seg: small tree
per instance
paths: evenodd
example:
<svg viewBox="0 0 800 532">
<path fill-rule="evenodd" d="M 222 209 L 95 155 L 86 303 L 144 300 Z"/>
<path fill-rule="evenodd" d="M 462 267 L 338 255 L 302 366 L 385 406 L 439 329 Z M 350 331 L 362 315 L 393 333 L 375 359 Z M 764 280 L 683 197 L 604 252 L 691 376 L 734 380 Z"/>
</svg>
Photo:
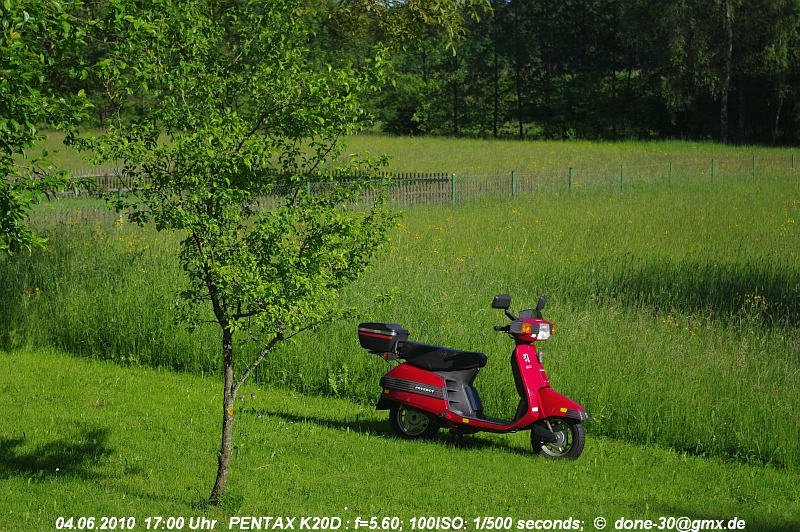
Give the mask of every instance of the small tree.
<svg viewBox="0 0 800 532">
<path fill-rule="evenodd" d="M 56 94 L 47 87 L 47 77 L 59 68 L 65 68 L 59 63 L 65 53 L 81 45 L 82 33 L 70 12 L 60 2 L 44 0 L 5 0 L 0 8 L 0 120 L 0 251 L 12 254 L 24 248 L 44 247 L 46 239 L 38 235 L 25 223 L 28 209 L 38 194 L 49 194 L 69 183 L 70 177 L 67 172 L 57 172 L 48 161 L 46 151 L 39 157 L 29 158 L 30 152 L 44 137 L 37 129 L 41 123 L 60 128 L 71 128 L 83 114 L 85 104 L 82 93 L 73 96 Z M 80 2 L 71 2 L 69 7 L 72 11 L 79 9 Z"/>
<path fill-rule="evenodd" d="M 379 250 L 394 216 L 383 210 L 380 192 L 365 208 L 353 209 L 351 204 L 371 187 L 370 172 L 376 164 L 353 157 L 345 169 L 323 172 L 323 164 L 340 154 L 340 136 L 356 130 L 366 117 L 357 96 L 381 83 L 382 67 L 379 51 L 360 71 L 350 68 L 313 70 L 307 56 L 309 10 L 296 0 L 173 2 L 156 0 L 139 5 L 123 0 L 108 3 L 107 19 L 100 25 L 106 32 L 124 35 L 97 66 L 113 103 L 122 104 L 133 92 L 148 91 L 154 104 L 135 120 L 110 122 L 107 136 L 86 140 L 83 147 L 95 149 L 99 159 L 124 161 L 124 171 L 137 182 L 138 193 L 123 201 L 131 219 L 140 222 L 153 221 L 158 229 L 178 230 L 183 237 L 179 256 L 189 282 L 181 293 L 180 318 L 192 326 L 210 319 L 220 327 L 224 378 L 221 445 L 218 454 L 218 474 L 209 500 L 217 504 L 224 493 L 229 470 L 235 397 L 241 385 L 275 345 L 308 328 L 343 315 L 336 296 L 340 288 L 357 277 Z M 242 331 L 261 344 L 260 354 L 248 363 L 239 362 L 234 351 L 234 334 Z M 270 209 L 260 206 L 270 197 Z M 313 191 L 307 181 L 316 180 Z"/>
</svg>

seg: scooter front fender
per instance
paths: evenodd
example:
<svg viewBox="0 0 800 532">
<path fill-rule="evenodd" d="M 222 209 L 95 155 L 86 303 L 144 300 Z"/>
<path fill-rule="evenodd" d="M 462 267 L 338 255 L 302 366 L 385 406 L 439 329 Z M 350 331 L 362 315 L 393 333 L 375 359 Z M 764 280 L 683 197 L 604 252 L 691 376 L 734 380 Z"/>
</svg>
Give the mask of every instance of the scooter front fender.
<svg viewBox="0 0 800 532">
<path fill-rule="evenodd" d="M 541 417 L 564 417 L 576 419 L 583 421 L 588 419 L 589 417 L 584 408 L 572 400 L 548 387 L 539 389 L 540 409 Z"/>
</svg>

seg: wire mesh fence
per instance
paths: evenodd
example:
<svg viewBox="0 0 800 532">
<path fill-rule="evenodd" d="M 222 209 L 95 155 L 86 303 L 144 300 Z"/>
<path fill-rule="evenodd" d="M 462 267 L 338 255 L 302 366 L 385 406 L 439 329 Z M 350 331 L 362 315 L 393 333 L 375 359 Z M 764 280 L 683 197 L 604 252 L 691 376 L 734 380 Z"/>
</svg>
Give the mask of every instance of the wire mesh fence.
<svg viewBox="0 0 800 532">
<path fill-rule="evenodd" d="M 374 178 L 372 187 L 365 191 L 359 205 L 370 204 L 381 189 L 385 192 L 388 205 L 397 208 L 428 204 L 454 205 L 478 199 L 524 196 L 553 195 L 572 197 L 626 195 L 649 191 L 690 186 L 702 183 L 713 183 L 760 182 L 796 178 L 794 154 L 790 157 L 758 157 L 685 161 L 592 168 L 570 168 L 537 172 L 461 175 L 445 172 L 411 173 L 382 173 Z M 96 199 L 94 204 L 71 205 L 61 201 L 59 208 L 49 207 L 35 208 L 30 215 L 32 220 L 52 220 L 70 223 L 79 220 L 120 219 L 120 213 L 108 209 Z M 135 193 L 137 187 L 148 182 L 106 171 L 101 173 L 75 173 L 77 177 L 92 179 L 96 183 L 95 191 L 107 195 L 118 195 Z M 293 184 L 276 187 L 273 194 L 259 199 L 258 206 L 265 209 L 273 208 L 287 193 L 286 186 L 312 194 L 323 194 L 329 187 L 341 183 L 335 180 L 297 182 L 296 178 Z M 62 191 L 61 198 L 79 198 L 88 202 L 86 190 Z"/>
<path fill-rule="evenodd" d="M 29 221 L 38 224 L 56 224 L 67 225 L 86 224 L 96 222 L 116 222 L 122 220 L 121 214 L 108 207 L 103 201 L 98 200 L 74 201 L 54 203 L 47 202 L 36 205 L 29 213 Z"/>
</svg>

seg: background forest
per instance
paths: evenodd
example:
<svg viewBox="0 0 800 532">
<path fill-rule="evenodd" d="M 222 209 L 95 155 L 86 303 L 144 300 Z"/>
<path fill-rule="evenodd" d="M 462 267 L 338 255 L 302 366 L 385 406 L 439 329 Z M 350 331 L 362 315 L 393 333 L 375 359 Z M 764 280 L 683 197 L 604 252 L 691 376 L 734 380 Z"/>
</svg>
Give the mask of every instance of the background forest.
<svg viewBox="0 0 800 532">
<path fill-rule="evenodd" d="M 431 31 L 423 41 L 395 52 L 396 83 L 372 103 L 385 131 L 403 134 L 435 133 L 444 135 L 547 139 L 679 138 L 737 143 L 790 144 L 797 142 L 800 4 L 795 0 L 718 0 L 714 1 L 616 0 L 493 0 L 491 14 L 466 20 L 466 33 L 454 52 L 445 48 L 445 39 Z M 366 37 L 346 41 L 345 49 L 356 61 Z"/>
<path fill-rule="evenodd" d="M 320 66 L 362 63 L 376 43 L 395 42 L 390 54 L 393 73 L 387 87 L 366 102 L 377 119 L 376 129 L 396 134 L 538 139 L 673 139 L 716 140 L 727 143 L 781 145 L 797 143 L 798 103 L 800 76 L 800 2 L 796 0 L 715 0 L 711 1 L 623 0 L 491 0 L 485 9 L 472 7 L 463 12 L 462 38 L 454 41 L 450 33 L 431 25 L 413 39 L 387 37 L 387 32 L 403 32 L 408 28 L 387 26 L 391 2 L 385 10 L 364 10 L 355 22 L 345 2 L 334 0 L 309 0 L 317 35 L 309 45 L 315 62 Z M 83 87 L 95 98 L 94 118 L 98 124 L 111 114 L 99 83 L 86 80 Z M 129 112 L 148 104 L 144 96 L 130 95 Z M 54 84 L 74 92 L 76 80 L 52 80 Z M 90 46 L 81 52 L 90 56 L 99 52 Z"/>
<path fill-rule="evenodd" d="M 420 42 L 395 52 L 396 83 L 372 103 L 384 131 L 403 134 L 432 134 L 526 138 L 669 138 L 708 139 L 739 143 L 796 143 L 798 83 L 798 26 L 800 6 L 796 0 L 715 1 L 613 0 L 566 0 L 558 3 L 546 0 L 492 0 L 492 11 L 476 19 L 467 17 L 466 32 L 454 53 L 446 48 L 447 38 L 432 31 Z M 334 26 L 323 25 L 327 31 L 318 43 L 324 56 L 347 54 L 356 62 L 370 40 L 370 35 L 341 37 Z"/>
</svg>

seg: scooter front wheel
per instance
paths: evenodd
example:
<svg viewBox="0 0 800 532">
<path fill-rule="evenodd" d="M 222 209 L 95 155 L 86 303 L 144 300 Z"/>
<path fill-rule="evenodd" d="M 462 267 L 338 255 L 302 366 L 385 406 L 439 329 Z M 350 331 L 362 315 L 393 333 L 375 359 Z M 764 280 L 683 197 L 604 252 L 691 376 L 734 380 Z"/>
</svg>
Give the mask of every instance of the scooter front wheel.
<svg viewBox="0 0 800 532">
<path fill-rule="evenodd" d="M 577 459 L 582 452 L 585 444 L 585 429 L 580 421 L 567 418 L 548 418 L 535 423 L 548 431 L 552 431 L 557 441 L 552 443 L 543 441 L 536 436 L 535 432 L 531 430 L 531 444 L 535 453 L 555 459 Z"/>
<path fill-rule="evenodd" d="M 437 421 L 431 414 L 400 404 L 395 404 L 390 407 L 390 425 L 395 435 L 405 439 L 429 439 L 433 438 L 440 428 Z"/>
</svg>

